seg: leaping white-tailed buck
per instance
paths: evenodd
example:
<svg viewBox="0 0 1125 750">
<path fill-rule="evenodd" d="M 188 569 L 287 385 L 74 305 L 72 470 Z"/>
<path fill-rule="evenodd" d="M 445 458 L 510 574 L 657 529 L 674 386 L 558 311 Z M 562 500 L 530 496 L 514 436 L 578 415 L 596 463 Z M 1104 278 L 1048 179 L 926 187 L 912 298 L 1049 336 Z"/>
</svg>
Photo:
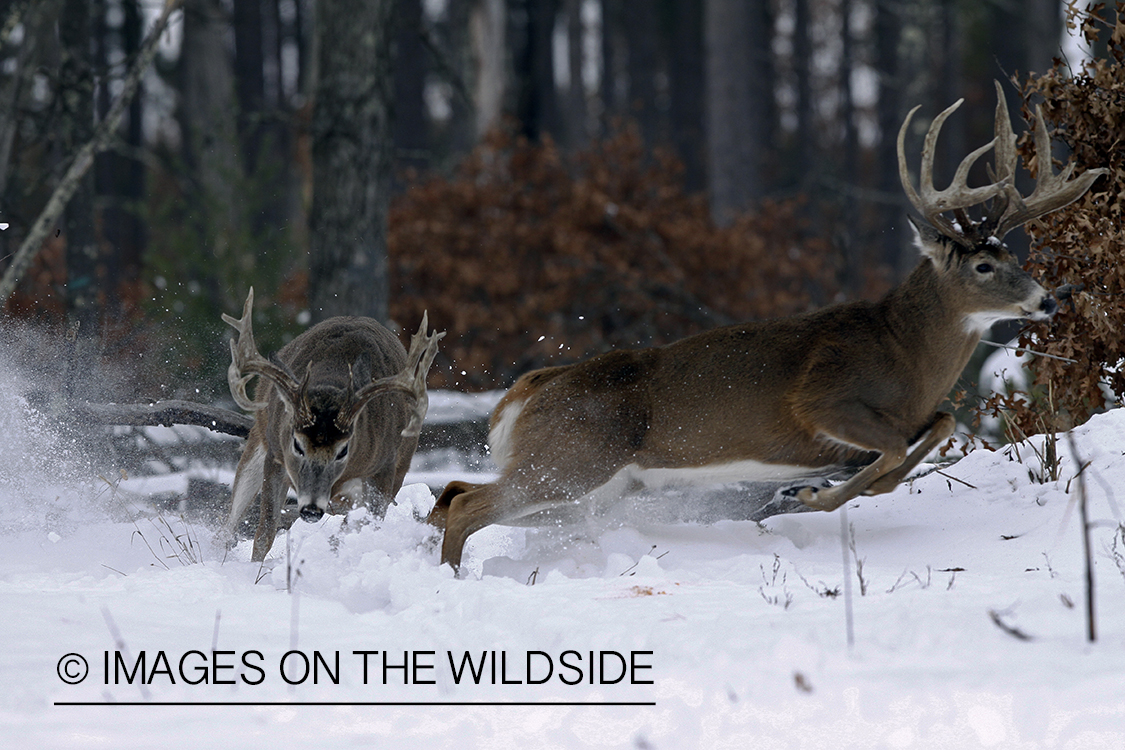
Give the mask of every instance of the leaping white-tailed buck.
<svg viewBox="0 0 1125 750">
<path fill-rule="evenodd" d="M 380 519 L 400 488 L 417 445 L 420 427 L 429 406 L 425 378 L 444 333 L 427 334 L 427 315 L 412 338 L 409 354 L 394 334 L 370 317 L 333 317 L 310 328 L 283 347 L 272 362 L 257 351 L 251 321 L 254 294 L 251 287 L 240 320 L 224 314 L 221 318 L 239 332 L 230 341 L 232 361 L 227 374 L 232 397 L 241 408 L 257 413 L 235 474 L 225 538 L 229 544 L 249 504 L 260 492 L 261 508 L 251 559 L 263 561 L 273 543 L 289 486 L 295 490 L 300 517 L 316 521 L 327 511 L 339 512 L 363 501 Z M 255 376 L 262 376 L 253 399 L 246 395 L 246 385 Z"/>
<path fill-rule="evenodd" d="M 1010 230 L 1077 200 L 1106 169 L 1091 169 L 1071 179 L 1073 162 L 1060 175 L 1053 171 L 1049 135 L 1039 111 L 1034 133 L 1038 179 L 1032 194 L 1022 197 L 1013 184 L 1017 161 L 1016 140 L 999 83 L 994 141 L 970 153 L 960 164 L 949 187 L 938 191 L 933 184 L 934 148 L 943 122 L 962 104 L 960 100 L 934 118 L 924 141 L 918 190 L 909 177 L 903 143 L 916 106 L 905 119 L 898 136 L 899 173 L 906 196 L 922 218 L 913 222 L 923 259 L 906 280 L 878 302 L 848 302 L 803 315 L 712 330 L 661 347 L 607 353 L 573 365 L 541 369 L 523 375 L 498 404 L 491 418 L 490 448 L 501 474 L 494 484 L 450 483 L 442 494 L 428 520 L 445 531 L 441 559 L 458 569 L 467 537 L 489 524 L 540 525 L 583 503 L 637 485 L 682 481 L 797 480 L 786 492 L 813 509 L 833 510 L 857 495 L 889 492 L 933 449 L 952 435 L 954 417 L 935 410 L 951 389 L 986 329 L 1001 319 L 1047 320 L 1057 310 L 1056 300 L 1023 270 L 1001 240 Z M 993 147 L 996 161 L 988 185 L 968 187 L 970 166 Z M 799 483 L 848 467 L 863 467 L 843 483 L 825 487 Z M 977 206 L 982 218 L 970 219 L 968 208 Z"/>
</svg>

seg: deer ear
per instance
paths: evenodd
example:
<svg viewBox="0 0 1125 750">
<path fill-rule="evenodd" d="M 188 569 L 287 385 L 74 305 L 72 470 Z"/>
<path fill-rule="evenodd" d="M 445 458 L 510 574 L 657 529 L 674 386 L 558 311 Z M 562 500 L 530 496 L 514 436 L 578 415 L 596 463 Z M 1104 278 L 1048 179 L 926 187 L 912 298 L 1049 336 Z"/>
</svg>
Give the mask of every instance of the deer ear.
<svg viewBox="0 0 1125 750">
<path fill-rule="evenodd" d="M 923 221 L 916 220 L 914 216 L 907 214 L 908 219 L 914 232 L 914 240 L 916 245 L 921 253 L 939 266 L 944 264 L 952 250 L 951 241 L 936 229 Z"/>
<path fill-rule="evenodd" d="M 370 355 L 366 352 L 362 352 L 351 366 L 353 382 L 358 389 L 372 380 L 372 368 Z"/>
</svg>

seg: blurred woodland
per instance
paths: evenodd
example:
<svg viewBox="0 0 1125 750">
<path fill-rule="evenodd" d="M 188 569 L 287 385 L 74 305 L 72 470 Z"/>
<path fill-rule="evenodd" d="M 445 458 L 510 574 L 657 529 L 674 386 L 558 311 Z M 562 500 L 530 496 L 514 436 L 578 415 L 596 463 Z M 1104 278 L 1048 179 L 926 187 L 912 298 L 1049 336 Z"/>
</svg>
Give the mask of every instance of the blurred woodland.
<svg viewBox="0 0 1125 750">
<path fill-rule="evenodd" d="M 332 314 L 368 314 L 412 331 L 426 308 L 435 327 L 448 330 L 430 385 L 468 389 L 503 387 L 532 366 L 569 361 L 612 347 L 657 344 L 716 325 L 801 311 L 845 298 L 876 297 L 915 265 L 895 154 L 895 137 L 908 108 L 923 105 L 906 150 L 914 161 L 929 118 L 962 96 L 967 102 L 942 132 L 936 182 L 946 183 L 963 154 L 992 138 L 993 80 L 1002 80 L 1014 113 L 1026 95 L 1036 101 L 1085 86 L 1102 109 L 1084 110 L 1069 93 L 1046 111 L 1083 166 L 1104 166 L 1105 149 L 1121 154 L 1113 138 L 1082 146 L 1081 118 L 1093 117 L 1103 136 L 1123 132 L 1121 84 L 1122 24 L 1111 9 L 1072 3 L 1069 37 L 1061 0 L 651 0 L 182 0 L 107 150 L 100 152 L 3 310 L 8 325 L 35 331 L 35 341 L 68 341 L 82 373 L 111 365 L 129 373 L 116 397 L 224 399 L 228 333 L 218 314 L 238 312 L 250 284 L 256 289 L 255 329 L 263 352 L 274 350 L 310 323 Z M 159 0 L 3 0 L 0 9 L 0 223 L 0 273 L 4 270 L 82 144 L 104 118 L 162 5 Z M 1060 211 L 1056 220 L 1074 245 L 1084 228 Z M 1062 274 L 1083 264 L 1039 259 Z M 1116 264 L 1121 245 L 1101 259 Z"/>
</svg>

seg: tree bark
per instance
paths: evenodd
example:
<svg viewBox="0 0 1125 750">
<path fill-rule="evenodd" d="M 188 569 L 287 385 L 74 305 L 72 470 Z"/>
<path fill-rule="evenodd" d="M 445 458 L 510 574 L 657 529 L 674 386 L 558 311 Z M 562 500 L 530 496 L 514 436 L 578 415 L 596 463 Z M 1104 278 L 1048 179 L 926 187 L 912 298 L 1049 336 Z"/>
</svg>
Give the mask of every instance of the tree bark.
<svg viewBox="0 0 1125 750">
<path fill-rule="evenodd" d="M 627 66 L 628 92 L 625 107 L 626 114 L 638 123 L 646 145 L 650 148 L 662 140 L 661 115 L 657 103 L 657 92 L 656 79 L 660 66 L 660 29 L 657 16 L 658 10 L 657 3 L 643 3 L 627 4 L 625 8 L 625 23 L 623 27 L 627 51 Z"/>
<path fill-rule="evenodd" d="M 669 70 L 671 140 L 685 168 L 684 181 L 686 189 L 692 192 L 702 191 L 706 188 L 705 115 L 703 0 L 682 0 L 674 4 Z"/>
<path fill-rule="evenodd" d="M 397 152 L 396 163 L 400 168 L 409 167 L 424 171 L 430 165 L 430 148 L 429 127 L 424 98 L 424 91 L 428 70 L 426 53 L 421 38 L 424 23 L 422 0 L 400 0 L 397 7 L 395 57 L 395 94 L 396 98 L 394 132 L 395 147 Z"/>
<path fill-rule="evenodd" d="M 796 90 L 796 114 L 797 126 L 794 159 L 797 185 L 805 191 L 814 183 L 813 174 L 819 163 L 815 155 L 816 145 L 813 121 L 814 117 L 811 72 L 812 43 L 811 38 L 812 16 L 809 0 L 794 0 L 793 65 Z"/>
<path fill-rule="evenodd" d="M 123 88 L 104 119 L 99 124 L 91 140 L 82 146 L 74 157 L 62 179 L 21 244 L 0 282 L 0 308 L 4 305 L 26 271 L 46 238 L 50 228 L 63 212 L 82 178 L 91 167 L 96 154 L 107 148 L 128 104 L 136 92 L 142 74 L 154 56 L 159 38 L 167 26 L 170 14 L 181 5 L 181 0 L 165 0 L 164 8 L 145 41 L 124 82 Z"/>
<path fill-rule="evenodd" d="M 476 73 L 472 78 L 472 87 L 475 110 L 474 117 L 474 137 L 478 137 L 499 123 L 508 87 L 507 65 L 505 61 L 505 51 L 508 45 L 505 0 L 479 0 L 469 13 L 469 44 L 475 64 Z"/>
<path fill-rule="evenodd" d="M 880 136 L 877 152 L 878 175 L 877 179 L 878 191 L 887 196 L 902 196 L 897 167 L 896 137 L 901 120 L 902 81 L 898 53 L 901 25 L 898 15 L 899 9 L 888 3 L 876 3 L 875 32 L 875 61 L 878 78 L 878 97 L 877 114 Z M 905 227 L 907 223 L 905 201 L 881 204 L 879 212 L 879 224 L 883 229 L 881 255 L 883 264 L 895 270 L 896 280 L 904 276 L 901 267 L 907 265 L 904 250 Z"/>
<path fill-rule="evenodd" d="M 86 0 L 66 0 L 59 19 L 59 39 L 61 58 L 58 73 L 57 105 L 59 109 L 59 142 L 64 154 L 75 153 L 94 136 L 94 75 L 90 46 L 92 23 L 89 4 Z M 73 327 L 78 325 L 81 359 L 88 360 L 90 353 L 87 343 L 97 337 L 99 316 L 98 281 L 99 247 L 94 218 L 94 182 L 92 174 L 86 173 L 78 179 L 76 188 L 64 214 L 67 277 L 66 288 L 67 315 Z"/>
<path fill-rule="evenodd" d="M 314 323 L 335 315 L 364 315 L 385 321 L 387 317 L 389 288 L 386 237 L 387 215 L 391 185 L 393 98 L 394 94 L 391 50 L 394 31 L 392 0 L 338 0 L 318 5 L 316 24 L 318 43 L 318 72 L 311 129 L 313 168 L 313 196 L 310 214 L 309 303 Z"/>
<path fill-rule="evenodd" d="M 182 151 L 188 174 L 185 190 L 186 206 L 185 219 L 214 263 L 213 271 L 199 280 L 212 306 L 221 309 L 235 308 L 244 289 L 221 289 L 219 269 L 230 267 L 233 249 L 225 238 L 240 235 L 237 185 L 243 182 L 239 143 L 233 57 L 227 43 L 231 20 L 221 0 L 184 0 L 183 33 L 178 71 L 181 100 L 178 115 L 182 138 Z"/>
<path fill-rule="evenodd" d="M 104 152 L 95 159 L 95 191 L 102 206 L 100 217 L 101 234 L 105 247 L 106 284 L 104 284 L 106 325 L 124 322 L 129 303 L 135 303 L 139 295 L 139 282 L 146 236 L 145 225 L 140 214 L 145 192 L 145 169 L 143 161 L 136 156 L 142 150 L 142 108 L 140 98 L 135 96 L 128 109 L 120 136 L 131 153 Z M 118 81 L 125 73 L 123 62 L 120 71 L 114 70 L 114 53 L 120 52 L 125 60 L 131 59 L 139 49 L 143 35 L 141 10 L 136 0 L 122 2 L 123 16 L 120 26 L 110 28 L 102 14 L 101 28 L 100 63 L 107 71 L 106 79 Z M 99 119 L 104 118 L 111 105 L 108 84 L 99 89 L 98 108 Z"/>
<path fill-rule="evenodd" d="M 521 4 L 524 11 L 522 25 L 517 20 L 515 24 L 523 34 L 512 36 L 520 41 L 513 52 L 514 76 L 517 88 L 516 114 L 524 135 L 536 141 L 546 132 L 558 137 L 560 120 L 557 90 L 555 84 L 552 45 L 554 24 L 558 9 L 558 0 L 519 0 L 511 4 L 510 12 Z"/>
<path fill-rule="evenodd" d="M 772 30 L 768 0 L 705 0 L 704 30 L 706 43 L 708 172 L 710 184 L 711 212 L 715 222 L 726 223 L 766 193 L 764 162 L 766 153 L 772 148 L 774 107 L 773 100 L 773 69 L 770 45 Z"/>
<path fill-rule="evenodd" d="M 265 127 L 263 116 L 265 108 L 264 50 L 262 0 L 234 0 L 232 18 L 235 44 L 234 65 L 235 90 L 237 94 L 238 129 L 244 168 L 248 175 L 254 172 L 260 154 Z"/>
</svg>

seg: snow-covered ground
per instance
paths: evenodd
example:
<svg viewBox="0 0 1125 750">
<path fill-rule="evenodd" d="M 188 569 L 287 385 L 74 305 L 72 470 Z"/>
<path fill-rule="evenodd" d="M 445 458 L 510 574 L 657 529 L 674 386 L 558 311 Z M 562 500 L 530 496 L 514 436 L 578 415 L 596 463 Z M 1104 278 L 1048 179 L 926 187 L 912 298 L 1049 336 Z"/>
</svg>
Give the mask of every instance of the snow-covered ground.
<svg viewBox="0 0 1125 750">
<path fill-rule="evenodd" d="M 18 383 L 0 384 L 0 601 L 6 643 L 0 656 L 0 745 L 27 748 L 296 747 L 963 748 L 1125 748 L 1125 541 L 1119 529 L 1125 482 L 1125 409 L 1098 416 L 1072 433 L 1084 470 L 1093 529 L 1098 641 L 1086 642 L 1083 559 L 1077 506 L 1079 463 L 1062 438 L 1057 479 L 1040 482 L 1043 438 L 997 454 L 980 451 L 885 495 L 849 503 L 853 645 L 849 648 L 840 514 L 806 513 L 750 521 L 660 524 L 642 521 L 558 530 L 486 529 L 469 540 L 465 580 L 438 566 L 437 537 L 421 522 L 435 498 L 414 474 L 380 526 L 360 512 L 294 527 L 265 566 L 249 563 L 249 541 L 217 560 L 207 524 L 144 511 L 146 494 L 174 487 L 182 474 L 151 480 L 99 477 L 19 397 Z M 206 478 L 229 480 L 229 472 L 199 469 Z"/>
</svg>

